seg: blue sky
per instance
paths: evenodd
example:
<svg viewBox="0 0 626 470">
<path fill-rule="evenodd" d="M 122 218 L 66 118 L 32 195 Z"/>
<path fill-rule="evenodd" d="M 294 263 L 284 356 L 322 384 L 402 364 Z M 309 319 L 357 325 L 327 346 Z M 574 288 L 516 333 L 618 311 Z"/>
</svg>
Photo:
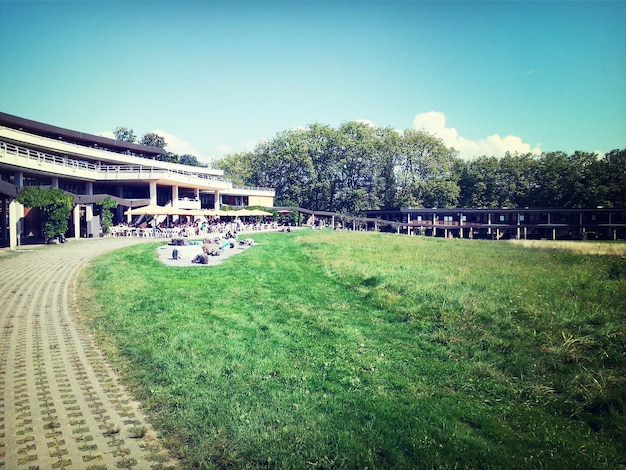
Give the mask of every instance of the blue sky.
<svg viewBox="0 0 626 470">
<path fill-rule="evenodd" d="M 204 161 L 253 148 L 258 141 L 282 131 L 314 123 L 337 126 L 346 121 L 364 120 L 381 127 L 421 128 L 440 136 L 467 158 L 483 154 L 501 156 L 504 151 L 605 151 L 626 147 L 626 1 L 614 1 L 263 1 L 60 1 L 0 0 L 0 111 L 97 135 L 121 126 L 132 128 L 138 136 L 155 130 L 166 138 L 170 152 L 194 154 Z"/>
</svg>

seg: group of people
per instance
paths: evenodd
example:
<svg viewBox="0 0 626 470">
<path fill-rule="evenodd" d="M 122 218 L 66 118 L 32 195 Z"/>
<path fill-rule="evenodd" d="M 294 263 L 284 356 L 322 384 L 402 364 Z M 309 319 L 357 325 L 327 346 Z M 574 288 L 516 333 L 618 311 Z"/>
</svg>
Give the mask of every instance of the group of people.
<svg viewBox="0 0 626 470">
<path fill-rule="evenodd" d="M 253 245 L 254 243 L 253 239 L 249 238 L 238 240 L 238 236 L 237 232 L 228 232 L 221 236 L 210 238 L 206 238 L 203 243 L 202 248 L 202 253 L 198 254 L 192 259 L 192 263 L 204 264 L 208 264 L 209 256 L 220 256 L 225 249 L 235 249 L 235 247 L 246 248 Z"/>
<path fill-rule="evenodd" d="M 110 233 L 114 236 L 153 236 L 166 238 L 185 237 L 199 237 L 214 234 L 224 234 L 229 232 L 234 233 L 249 231 L 274 230 L 278 230 L 278 225 L 276 221 L 257 220 L 245 221 L 238 218 L 232 221 L 225 221 L 218 219 L 208 220 L 202 217 L 195 220 L 186 217 L 182 217 L 177 220 L 172 222 L 163 221 L 159 223 L 154 227 L 145 221 L 139 224 L 134 224 L 120 223 L 113 227 Z"/>
</svg>

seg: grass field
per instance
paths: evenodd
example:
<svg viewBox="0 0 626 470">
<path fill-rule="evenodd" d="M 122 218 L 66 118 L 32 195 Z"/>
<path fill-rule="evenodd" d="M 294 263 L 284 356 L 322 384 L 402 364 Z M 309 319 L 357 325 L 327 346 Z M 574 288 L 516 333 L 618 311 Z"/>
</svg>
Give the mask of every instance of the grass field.
<svg viewBox="0 0 626 470">
<path fill-rule="evenodd" d="M 626 465 L 626 261 L 620 257 L 531 249 L 500 242 L 452 240 L 352 232 L 308 231 L 255 235 L 256 246 L 218 266 L 207 268 L 166 268 L 156 260 L 155 245 L 139 245 L 95 260 L 80 281 L 91 294 L 80 301 L 90 323 L 168 444 L 188 468 L 508 468 L 617 468 Z"/>
</svg>

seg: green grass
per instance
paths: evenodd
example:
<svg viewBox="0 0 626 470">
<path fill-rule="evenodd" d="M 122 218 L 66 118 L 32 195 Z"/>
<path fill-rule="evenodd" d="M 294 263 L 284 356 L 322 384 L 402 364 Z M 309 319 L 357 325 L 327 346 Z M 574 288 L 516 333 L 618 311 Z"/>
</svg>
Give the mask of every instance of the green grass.
<svg viewBox="0 0 626 470">
<path fill-rule="evenodd" d="M 155 245 L 140 245 L 107 255 L 93 262 L 83 283 L 94 296 L 91 323 L 103 344 L 113 344 L 125 376 L 169 446 L 188 468 L 614 468 L 626 464 L 626 294 L 626 278 L 620 257 L 583 255 L 543 250 L 532 250 L 496 242 L 450 240 L 350 232 L 312 231 L 255 235 L 258 245 L 216 267 L 170 268 L 156 260 Z"/>
</svg>

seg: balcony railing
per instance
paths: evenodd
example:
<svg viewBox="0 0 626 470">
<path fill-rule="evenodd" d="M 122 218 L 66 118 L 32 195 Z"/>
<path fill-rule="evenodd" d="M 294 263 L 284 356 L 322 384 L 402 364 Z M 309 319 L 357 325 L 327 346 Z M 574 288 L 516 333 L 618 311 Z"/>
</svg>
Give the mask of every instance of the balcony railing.
<svg viewBox="0 0 626 470">
<path fill-rule="evenodd" d="M 121 173 L 134 174 L 146 172 L 147 173 L 152 173 L 156 172 L 175 175 L 179 175 L 209 181 L 229 182 L 229 180 L 223 177 L 199 173 L 192 170 L 184 170 L 166 169 L 153 166 L 135 165 L 110 165 L 74 159 L 68 157 L 55 155 L 0 141 L 0 156 L 10 155 L 18 158 L 23 158 L 36 163 L 40 166 L 46 163 L 72 170 L 73 169 L 78 169 L 98 172 L 99 174 L 106 173 Z"/>
</svg>

